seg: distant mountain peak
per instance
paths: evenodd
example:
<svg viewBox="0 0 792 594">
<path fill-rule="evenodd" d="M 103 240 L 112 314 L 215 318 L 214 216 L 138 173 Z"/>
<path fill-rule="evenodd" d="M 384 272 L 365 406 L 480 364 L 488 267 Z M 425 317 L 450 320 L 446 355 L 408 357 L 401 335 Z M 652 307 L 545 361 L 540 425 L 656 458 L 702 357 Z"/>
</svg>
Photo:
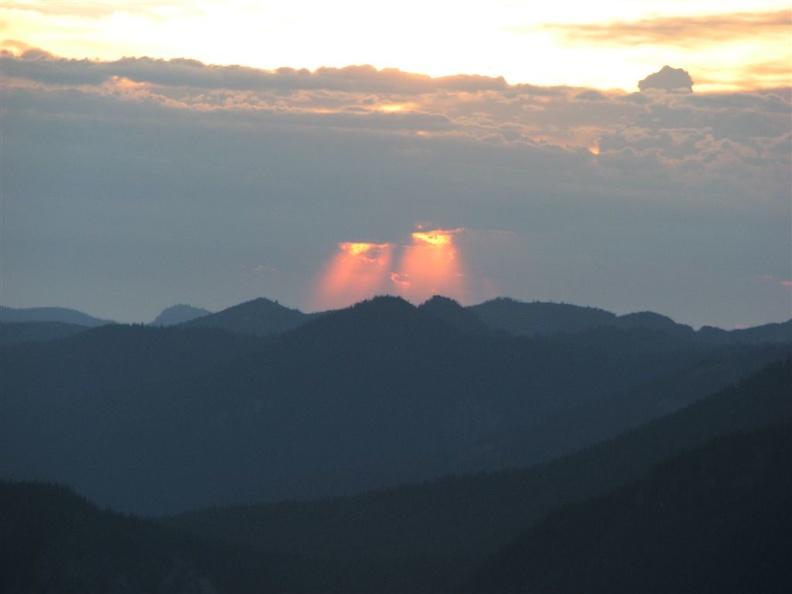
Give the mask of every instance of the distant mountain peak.
<svg viewBox="0 0 792 594">
<path fill-rule="evenodd" d="M 420 307 L 445 306 L 450 307 L 463 308 L 456 300 L 445 296 L 439 295 L 434 295 L 429 299 L 419 306 Z"/>
<path fill-rule="evenodd" d="M 260 297 L 228 308 L 216 313 L 208 315 L 185 322 L 185 326 L 217 328 L 239 333 L 261 335 L 271 335 L 283 333 L 307 322 L 312 316 L 295 309 L 291 309 L 265 297 Z"/>
<path fill-rule="evenodd" d="M 208 315 L 213 313 L 205 309 L 185 304 L 178 304 L 165 308 L 150 324 L 154 326 L 168 326 L 180 324 L 194 319 Z"/>
<path fill-rule="evenodd" d="M 387 308 L 390 310 L 403 310 L 401 311 L 416 310 L 415 306 L 410 303 L 401 297 L 392 295 L 378 295 L 368 299 L 363 300 L 351 306 L 351 309 L 362 310 L 368 309 L 373 310 L 381 308 Z"/>
<path fill-rule="evenodd" d="M 577 332 L 591 328 L 612 324 L 616 318 L 615 314 L 600 309 L 563 303 L 547 302 L 523 302 L 507 297 L 500 297 L 469 308 L 490 328 L 524 336 L 566 334 Z"/>
<path fill-rule="evenodd" d="M 440 295 L 436 295 L 431 298 L 422 304 L 418 308 L 421 312 L 442 320 L 449 325 L 467 334 L 484 334 L 490 332 L 491 330 L 474 311 L 463 306 L 453 299 Z"/>
<path fill-rule="evenodd" d="M 104 325 L 117 323 L 111 320 L 100 319 L 77 310 L 61 307 L 48 307 L 14 308 L 0 306 L 0 322 L 7 323 L 32 322 L 58 322 L 78 325 L 88 327 L 94 327 Z"/>
<path fill-rule="evenodd" d="M 669 317 L 654 312 L 646 311 L 642 311 L 618 316 L 615 321 L 617 326 L 628 328 L 637 327 L 653 330 L 693 332 L 691 327 L 678 323 Z"/>
</svg>

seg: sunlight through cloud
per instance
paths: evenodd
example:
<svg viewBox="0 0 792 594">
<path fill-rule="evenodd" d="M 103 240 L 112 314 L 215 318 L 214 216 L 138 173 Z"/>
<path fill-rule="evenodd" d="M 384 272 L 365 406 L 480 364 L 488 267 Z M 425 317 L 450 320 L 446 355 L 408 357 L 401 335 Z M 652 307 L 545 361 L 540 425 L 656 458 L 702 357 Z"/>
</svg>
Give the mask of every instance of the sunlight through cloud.
<svg viewBox="0 0 792 594">
<path fill-rule="evenodd" d="M 322 307 L 331 308 L 343 307 L 373 295 L 383 290 L 388 279 L 392 254 L 392 245 L 388 243 L 344 242 L 338 244 L 338 250 L 325 270 L 320 280 L 316 300 Z"/>
<path fill-rule="evenodd" d="M 319 308 L 335 308 L 347 306 L 380 293 L 397 294 L 414 303 L 420 303 L 438 294 L 463 301 L 467 296 L 463 259 L 455 243 L 455 238 L 464 229 L 424 229 L 418 224 L 418 229 L 411 234 L 411 243 L 399 246 L 389 243 L 342 242 L 319 279 L 314 305 Z"/>
<path fill-rule="evenodd" d="M 399 293 L 408 300 L 418 303 L 425 301 L 435 295 L 441 295 L 460 300 L 466 298 L 463 268 L 460 254 L 454 242 L 455 236 L 461 229 L 448 230 L 434 229 L 429 231 L 420 230 L 412 233 L 412 243 L 404 248 L 400 261 L 400 267 L 393 277 Z"/>
</svg>

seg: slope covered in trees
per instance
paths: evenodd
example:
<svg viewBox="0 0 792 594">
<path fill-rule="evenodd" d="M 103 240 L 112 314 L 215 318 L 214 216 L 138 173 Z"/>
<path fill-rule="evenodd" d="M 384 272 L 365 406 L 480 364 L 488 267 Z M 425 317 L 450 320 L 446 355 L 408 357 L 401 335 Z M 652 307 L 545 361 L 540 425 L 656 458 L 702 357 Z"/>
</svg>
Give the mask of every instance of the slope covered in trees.
<svg viewBox="0 0 792 594">
<path fill-rule="evenodd" d="M 381 569 L 400 564 L 413 576 L 402 591 L 440 592 L 456 583 L 457 578 L 558 506 L 600 496 L 640 478 L 650 467 L 729 433 L 767 428 L 792 417 L 792 361 L 777 362 L 739 383 L 699 401 L 678 412 L 575 455 L 529 469 L 444 478 L 426 484 L 408 486 L 351 497 L 312 502 L 285 502 L 269 505 L 253 505 L 208 509 L 167 519 L 166 524 L 196 533 L 268 550 L 273 549 L 310 554 L 371 569 L 370 591 L 386 591 L 390 576 Z"/>
<path fill-rule="evenodd" d="M 100 509 L 66 488 L 38 483 L 0 482 L 0 589 L 5 592 L 282 592 L 305 593 L 444 592 L 464 592 L 563 591 L 625 592 L 786 591 L 792 578 L 786 558 L 792 527 L 787 497 L 792 483 L 792 432 L 789 424 L 774 427 L 776 420 L 792 416 L 792 364 L 788 361 L 773 365 L 736 386 L 694 404 L 687 409 L 583 453 L 534 469 L 452 478 L 352 498 L 211 510 L 156 522 Z M 682 450 L 680 454 L 645 474 L 645 468 Z M 587 497 L 611 491 L 616 484 L 626 485 L 616 492 L 583 502 Z M 756 429 L 760 431 L 722 436 L 736 429 Z M 565 501 L 580 502 L 557 509 Z"/>
<path fill-rule="evenodd" d="M 152 594 L 259 594 L 263 592 L 322 592 L 325 583 L 344 584 L 344 571 L 297 555 L 260 552 L 253 549 L 195 537 L 174 531 L 152 521 L 101 509 L 67 488 L 41 483 L 0 481 L 0 590 L 6 594 L 52 593 L 123 594 L 144 592 Z"/>
<path fill-rule="evenodd" d="M 662 464 L 639 481 L 606 496 L 562 508 L 550 514 L 488 560 L 461 591 L 473 594 L 564 592 L 652 593 L 747 592 L 780 593 L 792 590 L 792 566 L 788 561 L 792 538 L 792 508 L 788 503 L 792 487 L 792 425 L 788 425 L 721 439 Z"/>
<path fill-rule="evenodd" d="M 157 514 L 227 503 L 347 494 L 459 472 L 523 465 L 576 449 L 690 402 L 783 354 L 785 346 L 710 345 L 654 330 L 602 328 L 567 337 L 531 338 L 462 331 L 465 318 L 450 303 L 439 303 L 443 316 L 395 298 L 378 298 L 345 310 L 329 313 L 278 336 L 260 338 L 210 329 L 178 327 L 104 326 L 58 341 L 4 348 L 0 369 L 5 397 L 0 404 L 0 426 L 6 442 L 0 453 L 0 474 L 17 479 L 40 479 L 68 484 L 98 503 L 140 513 Z M 583 410 L 589 419 L 601 419 L 602 431 L 541 433 L 548 422 L 562 426 Z M 633 412 L 622 416 L 627 401 Z"/>
</svg>

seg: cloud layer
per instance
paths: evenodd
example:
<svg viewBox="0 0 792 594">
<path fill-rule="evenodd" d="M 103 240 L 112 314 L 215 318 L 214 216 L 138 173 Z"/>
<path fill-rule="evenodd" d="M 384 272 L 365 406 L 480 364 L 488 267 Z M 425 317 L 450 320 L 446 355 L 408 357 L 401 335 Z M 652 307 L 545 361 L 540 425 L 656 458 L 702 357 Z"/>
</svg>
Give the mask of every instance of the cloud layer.
<svg viewBox="0 0 792 594">
<path fill-rule="evenodd" d="M 185 300 L 215 309 L 263 294 L 308 309 L 315 282 L 341 242 L 410 245 L 409 230 L 420 220 L 442 229 L 467 229 L 456 238 L 472 302 L 501 293 L 524 299 L 553 299 L 601 306 L 619 311 L 653 308 L 693 324 L 753 324 L 789 316 L 790 238 L 790 90 L 722 94 L 610 93 L 588 89 L 507 84 L 503 79 L 474 76 L 436 78 L 363 66 L 335 69 L 265 71 L 241 67 L 216 67 L 189 60 L 124 59 L 112 62 L 60 59 L 37 49 L 2 56 L 2 277 L 4 305 L 75 305 L 96 314 L 149 320 L 164 306 Z"/>
</svg>

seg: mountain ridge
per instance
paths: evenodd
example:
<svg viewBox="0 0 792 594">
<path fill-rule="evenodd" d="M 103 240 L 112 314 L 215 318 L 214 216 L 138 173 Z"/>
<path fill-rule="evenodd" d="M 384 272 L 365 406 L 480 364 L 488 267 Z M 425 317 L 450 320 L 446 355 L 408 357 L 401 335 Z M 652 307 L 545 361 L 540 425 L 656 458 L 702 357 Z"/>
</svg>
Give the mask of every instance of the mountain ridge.
<svg viewBox="0 0 792 594">
<path fill-rule="evenodd" d="M 58 322 L 78 325 L 88 327 L 94 327 L 118 322 L 98 318 L 77 310 L 63 307 L 47 307 L 15 308 L 0 306 L 0 322 L 5 323 L 40 322 Z"/>
<path fill-rule="evenodd" d="M 775 343 L 792 342 L 792 319 L 748 328 L 729 330 L 708 326 L 695 330 L 664 315 L 648 311 L 641 311 L 620 315 L 595 307 L 552 302 L 525 302 L 506 297 L 499 297 L 475 305 L 463 306 L 454 300 L 440 295 L 436 295 L 417 307 L 444 319 L 458 329 L 469 333 L 504 332 L 519 336 L 549 336 L 574 334 L 604 327 L 615 327 L 627 329 L 645 329 L 662 332 L 669 332 L 695 340 L 726 344 L 771 342 Z M 205 309 L 181 304 L 165 308 L 150 324 L 214 328 L 260 336 L 273 336 L 287 332 L 310 321 L 328 314 L 334 310 L 305 313 L 264 297 L 259 297 L 212 313 Z M 0 322 L 23 321 L 69 322 L 91 327 L 115 322 L 97 319 L 77 311 L 64 308 L 29 308 L 13 309 L 0 306 Z"/>
<path fill-rule="evenodd" d="M 150 324 L 154 326 L 170 326 L 184 323 L 202 317 L 213 314 L 209 310 L 185 304 L 178 304 L 163 309 Z"/>
</svg>

